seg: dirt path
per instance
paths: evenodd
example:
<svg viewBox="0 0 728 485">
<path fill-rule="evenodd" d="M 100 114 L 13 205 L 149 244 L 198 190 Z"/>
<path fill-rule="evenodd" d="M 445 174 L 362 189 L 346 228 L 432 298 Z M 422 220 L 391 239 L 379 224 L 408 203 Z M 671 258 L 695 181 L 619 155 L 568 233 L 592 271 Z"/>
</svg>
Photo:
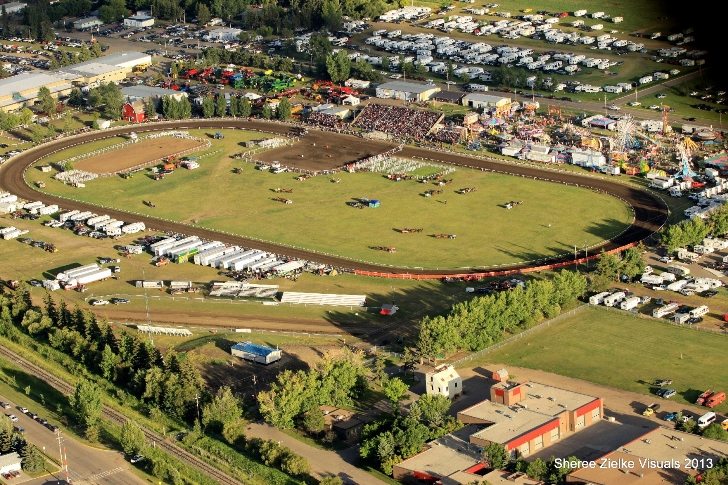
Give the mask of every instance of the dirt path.
<svg viewBox="0 0 728 485">
<path fill-rule="evenodd" d="M 342 328 L 319 319 L 300 319 L 288 317 L 280 318 L 257 316 L 234 316 L 226 315 L 222 316 L 211 313 L 203 313 L 198 309 L 194 313 L 154 310 L 152 323 L 169 324 L 176 325 L 183 321 L 186 325 L 234 329 L 239 328 L 296 331 L 316 333 L 338 334 L 360 330 L 371 330 L 371 326 L 365 328 L 349 327 Z M 111 321 L 119 323 L 133 322 L 146 323 L 146 312 L 142 310 L 136 311 L 131 310 L 103 309 L 94 308 L 95 313 Z"/>
<path fill-rule="evenodd" d="M 253 423 L 246 428 L 246 436 L 250 436 L 277 441 L 308 460 L 315 476 L 335 475 L 341 478 L 345 484 L 368 485 L 375 485 L 384 483 L 373 476 L 345 461 L 339 453 L 314 447 L 298 440 L 269 425 Z M 343 454 L 350 455 L 344 450 Z"/>
</svg>

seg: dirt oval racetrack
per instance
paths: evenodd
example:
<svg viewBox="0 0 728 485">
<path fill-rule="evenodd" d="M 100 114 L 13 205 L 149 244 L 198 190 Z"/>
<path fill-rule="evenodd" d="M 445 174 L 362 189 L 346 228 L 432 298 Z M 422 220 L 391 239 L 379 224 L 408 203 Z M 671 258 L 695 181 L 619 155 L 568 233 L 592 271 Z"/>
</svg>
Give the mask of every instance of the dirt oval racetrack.
<svg viewBox="0 0 728 485">
<path fill-rule="evenodd" d="M 668 208 L 660 198 L 645 190 L 605 179 L 502 162 L 492 159 L 477 158 L 448 152 L 407 146 L 397 155 L 433 160 L 454 165 L 578 186 L 606 193 L 621 199 L 633 208 L 635 218 L 631 226 L 614 238 L 591 250 L 596 254 L 602 250 L 608 251 L 641 241 L 660 229 L 668 218 Z M 240 119 L 224 120 L 193 120 L 135 125 L 104 131 L 91 132 L 49 142 L 28 150 L 13 158 L 0 167 L 0 189 L 10 192 L 23 199 L 33 201 L 38 200 L 48 204 L 56 204 L 65 209 L 74 209 L 99 212 L 100 208 L 92 204 L 77 202 L 39 192 L 27 184 L 24 178 L 24 172 L 33 162 L 56 151 L 86 142 L 123 134 L 174 129 L 207 129 L 236 128 L 283 134 L 288 134 L 292 128 L 286 124 Z M 434 277 L 443 277 L 448 275 L 486 272 L 488 268 L 440 270 L 423 270 L 375 265 L 259 241 L 241 236 L 237 236 L 135 214 L 130 219 L 130 213 L 119 210 L 103 208 L 103 213 L 120 220 L 142 221 L 150 229 L 196 235 L 202 238 L 222 241 L 227 244 L 254 248 L 294 258 L 314 261 L 354 271 L 375 273 L 380 276 L 393 275 L 430 275 Z M 365 142 L 369 146 L 373 145 L 371 140 L 362 140 L 355 136 L 326 132 L 330 145 L 342 144 L 350 146 Z M 534 265 L 499 266 L 493 273 L 509 273 L 533 269 Z M 537 267 L 574 260 L 561 257 L 539 261 Z M 381 152 L 386 151 L 392 145 L 383 143 Z M 574 213 L 574 217 L 579 217 L 578 208 Z"/>
</svg>

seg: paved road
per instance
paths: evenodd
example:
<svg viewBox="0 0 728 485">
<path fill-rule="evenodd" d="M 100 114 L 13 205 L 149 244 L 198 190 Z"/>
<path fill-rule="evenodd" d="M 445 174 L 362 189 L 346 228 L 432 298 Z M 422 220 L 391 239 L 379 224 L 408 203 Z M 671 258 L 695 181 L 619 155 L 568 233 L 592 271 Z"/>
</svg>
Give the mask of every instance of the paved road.
<svg viewBox="0 0 728 485">
<path fill-rule="evenodd" d="M 625 184 L 613 183 L 606 179 L 589 177 L 569 172 L 560 172 L 522 165 L 505 163 L 496 159 L 476 158 L 444 151 L 407 147 L 401 152 L 402 156 L 417 157 L 455 165 L 560 183 L 575 185 L 610 194 L 622 199 L 633 208 L 635 215 L 634 223 L 621 234 L 595 249 L 595 253 L 602 249 L 610 250 L 632 242 L 641 241 L 659 229 L 667 219 L 668 209 L 660 198 L 646 191 Z M 24 152 L 0 167 L 0 188 L 15 194 L 26 200 L 38 200 L 63 207 L 99 212 L 99 207 L 92 204 L 72 201 L 36 191 L 24 181 L 24 171 L 35 161 L 41 157 L 75 144 L 131 132 L 140 132 L 167 129 L 204 128 L 222 128 L 229 127 L 251 129 L 286 134 L 290 128 L 284 124 L 250 120 L 231 119 L 227 120 L 191 120 L 130 126 L 102 132 L 94 132 L 50 142 Z M 396 268 L 352 261 L 340 257 L 320 254 L 268 242 L 263 242 L 243 237 L 136 214 L 131 219 L 144 222 L 149 228 L 198 236 L 202 238 L 221 241 L 227 244 L 261 249 L 269 252 L 306 260 L 313 260 L 337 267 L 384 274 L 395 273 L 442 276 L 456 274 L 482 272 L 483 268 L 467 270 L 421 270 Z M 360 138 L 349 135 L 326 133 L 332 144 L 343 145 L 352 145 L 362 142 Z M 103 212 L 116 219 L 129 220 L 130 214 L 117 209 L 102 208 Z M 527 269 L 534 264 L 524 264 L 497 268 L 503 272 Z M 538 265 L 565 261 L 563 257 L 540 261 Z M 389 145 L 382 144 L 382 153 Z"/>
<path fill-rule="evenodd" d="M 152 443 L 178 459 L 197 469 L 203 474 L 223 485 L 242 485 L 241 482 L 203 460 L 151 430 L 142 426 L 141 428 L 145 436 L 147 443 Z M 70 395 L 74 389 L 72 385 L 9 349 L 0 345 L 0 355 L 20 369 L 41 379 L 64 395 Z M 118 425 L 127 422 L 127 417 L 109 406 L 104 405 L 102 412 L 103 418 Z M 106 476 L 109 472 L 107 469 L 90 477 L 91 480 L 99 480 L 105 484 L 110 482 Z"/>
<path fill-rule="evenodd" d="M 63 433 L 62 442 L 69 466 L 69 477 L 74 484 L 135 485 L 140 485 L 146 483 L 135 475 L 130 469 L 130 465 L 119 452 L 91 447 Z M 13 424 L 24 427 L 26 439 L 40 448 L 52 458 L 60 462 L 59 448 L 57 435 L 49 430 L 44 426 L 20 412 L 10 400 L 2 398 L 3 401 L 13 404 L 13 408 L 3 412 L 7 414 L 11 413 L 18 417 L 18 422 Z M 65 472 L 59 472 L 54 475 L 47 476 L 24 482 L 33 485 L 64 483 L 66 477 Z M 43 409 L 31 409 L 29 410 L 42 413 Z"/>
<path fill-rule="evenodd" d="M 358 456 L 345 450 L 341 452 L 336 452 L 314 447 L 298 440 L 269 425 L 256 423 L 251 423 L 246 429 L 246 436 L 255 437 L 277 441 L 307 459 L 311 465 L 313 474 L 319 477 L 327 475 L 335 475 L 340 477 L 345 484 L 368 485 L 375 485 L 385 483 L 348 462 Z"/>
</svg>

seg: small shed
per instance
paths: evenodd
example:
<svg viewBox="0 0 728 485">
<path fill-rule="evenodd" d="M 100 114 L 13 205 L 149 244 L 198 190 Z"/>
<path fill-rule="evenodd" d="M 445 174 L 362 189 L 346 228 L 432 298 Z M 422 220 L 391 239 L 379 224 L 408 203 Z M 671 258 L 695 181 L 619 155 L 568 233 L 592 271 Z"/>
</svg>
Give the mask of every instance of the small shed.
<svg viewBox="0 0 728 485">
<path fill-rule="evenodd" d="M 509 375 L 507 370 L 504 368 L 499 370 L 495 371 L 492 372 L 492 379 L 498 382 L 505 382 L 509 379 Z"/>
<path fill-rule="evenodd" d="M 13 472 L 21 472 L 22 469 L 20 456 L 16 452 L 12 452 L 4 455 L 0 455 L 0 474 L 5 474 Z"/>
<path fill-rule="evenodd" d="M 268 365 L 269 364 L 279 360 L 282 358 L 282 350 L 276 349 L 262 345 L 255 344 L 249 341 L 238 343 L 231 347 L 231 354 L 238 357 L 251 361 Z"/>
<path fill-rule="evenodd" d="M 376 208 L 380 207 L 380 200 L 374 199 L 370 199 L 367 204 L 369 208 Z"/>
</svg>

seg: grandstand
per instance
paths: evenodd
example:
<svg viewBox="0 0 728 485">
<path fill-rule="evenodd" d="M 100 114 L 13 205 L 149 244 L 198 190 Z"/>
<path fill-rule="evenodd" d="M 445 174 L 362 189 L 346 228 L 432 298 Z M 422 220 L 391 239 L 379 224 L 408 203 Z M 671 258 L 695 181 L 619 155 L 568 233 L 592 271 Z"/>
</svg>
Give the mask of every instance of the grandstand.
<svg viewBox="0 0 728 485">
<path fill-rule="evenodd" d="M 159 335 L 178 336 L 187 337 L 192 336 L 192 332 L 188 329 L 169 327 L 162 327 L 146 325 L 137 325 L 137 330 L 142 333 L 145 333 L 153 335 Z"/>
<path fill-rule="evenodd" d="M 320 305 L 343 306 L 365 306 L 366 295 L 360 295 L 326 294 L 317 293 L 283 292 L 281 295 L 281 303 Z"/>
<path fill-rule="evenodd" d="M 278 292 L 278 285 L 264 285 L 252 284 L 234 281 L 218 282 L 213 283 L 210 293 L 210 297 L 221 297 L 234 298 L 238 297 L 261 298 L 274 298 Z"/>
<path fill-rule="evenodd" d="M 405 107 L 374 104 L 370 104 L 364 108 L 351 124 L 366 131 L 376 131 L 385 133 L 398 140 L 423 140 L 444 117 L 444 114 L 430 111 L 412 109 Z"/>
</svg>

